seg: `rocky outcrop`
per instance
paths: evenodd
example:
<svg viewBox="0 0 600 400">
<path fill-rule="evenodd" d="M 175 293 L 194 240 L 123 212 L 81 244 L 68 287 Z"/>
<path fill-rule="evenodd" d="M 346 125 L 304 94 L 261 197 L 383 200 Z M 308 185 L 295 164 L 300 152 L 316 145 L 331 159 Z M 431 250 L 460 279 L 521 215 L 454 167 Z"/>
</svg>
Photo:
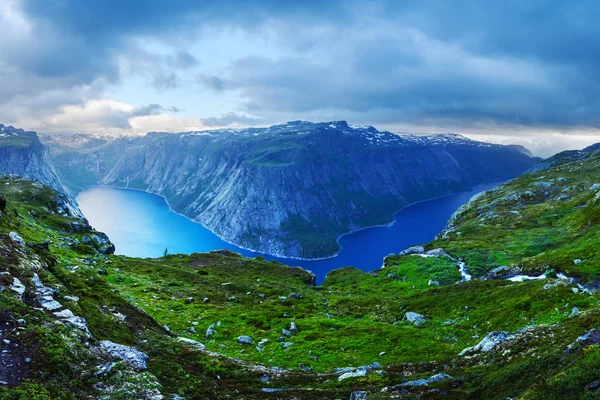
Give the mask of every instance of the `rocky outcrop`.
<svg viewBox="0 0 600 400">
<path fill-rule="evenodd" d="M 65 189 L 59 178 L 48 150 L 40 141 L 35 132 L 29 132 L 9 126 L 0 125 L 0 174 L 7 175 L 17 175 L 38 181 L 64 193 Z"/>
</svg>

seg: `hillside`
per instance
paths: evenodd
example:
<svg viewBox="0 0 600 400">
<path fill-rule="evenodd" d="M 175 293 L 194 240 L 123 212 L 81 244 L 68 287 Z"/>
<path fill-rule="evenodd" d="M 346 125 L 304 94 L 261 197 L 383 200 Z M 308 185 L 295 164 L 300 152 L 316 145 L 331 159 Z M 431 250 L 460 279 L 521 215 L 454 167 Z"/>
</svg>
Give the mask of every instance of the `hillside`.
<svg viewBox="0 0 600 400">
<path fill-rule="evenodd" d="M 600 316 L 596 287 L 598 191 L 594 178 L 600 169 L 600 153 L 594 150 L 562 154 L 534 171 L 473 199 L 450 220 L 447 229 L 432 243 L 386 258 L 385 268 L 368 273 L 350 267 L 331 272 L 321 286 L 313 286 L 313 275 L 300 269 L 258 259 L 248 259 L 231 252 L 169 256 L 157 259 L 134 259 L 110 254 L 108 240 L 76 217 L 66 215 L 55 205 L 60 196 L 50 189 L 18 178 L 3 178 L 0 225 L 0 261 L 3 340 L 2 365 L 13 364 L 7 385 L 0 386 L 0 398 L 115 398 L 366 399 L 413 398 L 534 399 L 597 398 L 600 385 Z M 135 346 L 124 353 L 115 344 Z"/>
<path fill-rule="evenodd" d="M 155 132 L 138 138 L 80 140 L 52 137 L 44 140 L 50 147 L 62 178 L 74 192 L 87 185 L 100 184 L 144 190 L 164 196 L 174 210 L 201 223 L 225 240 L 239 246 L 264 253 L 289 257 L 316 258 L 331 256 L 339 251 L 338 236 L 356 229 L 391 222 L 396 211 L 407 204 L 464 190 L 480 183 L 514 177 L 536 164 L 540 160 L 530 157 L 522 147 L 494 145 L 470 140 L 459 135 L 397 135 L 370 127 L 353 127 L 342 121 L 315 123 L 296 121 L 267 128 L 194 132 L 172 134 Z"/>
</svg>

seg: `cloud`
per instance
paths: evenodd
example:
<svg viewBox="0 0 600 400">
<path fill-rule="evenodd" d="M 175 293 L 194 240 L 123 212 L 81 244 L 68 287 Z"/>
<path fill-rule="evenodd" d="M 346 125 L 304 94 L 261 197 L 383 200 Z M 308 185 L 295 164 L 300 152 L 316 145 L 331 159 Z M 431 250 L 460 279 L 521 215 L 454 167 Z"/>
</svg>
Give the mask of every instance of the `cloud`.
<svg viewBox="0 0 600 400">
<path fill-rule="evenodd" d="M 53 129 L 76 129 L 76 122 L 91 127 L 134 131 L 151 123 L 181 127 L 251 125 L 297 119 L 342 119 L 388 127 L 486 132 L 510 136 L 510 132 L 533 137 L 540 132 L 556 132 L 573 135 L 600 129 L 600 83 L 596 76 L 600 66 L 600 26 L 596 20 L 600 4 L 590 0 L 574 2 L 494 0 L 484 2 L 425 0 L 359 2 L 355 0 L 285 2 L 274 0 L 200 2 L 193 0 L 144 0 L 88 2 L 73 0 L 5 0 L 0 7 L 0 23 L 3 37 L 0 41 L 0 120 Z M 170 103 L 187 110 L 173 117 L 174 109 L 150 110 L 148 103 Z M 116 106 L 116 92 L 137 111 Z M 200 119 L 201 115 L 222 115 Z M 67 122 L 65 114 L 75 118 Z"/>
<path fill-rule="evenodd" d="M 229 113 L 221 115 L 220 117 L 211 117 L 199 119 L 204 127 L 220 127 L 234 125 L 248 126 L 259 125 L 263 123 L 263 119 L 249 116 L 245 115 L 241 115 L 233 112 L 229 112 Z"/>
<path fill-rule="evenodd" d="M 137 121 L 146 117 L 163 116 L 168 112 L 176 112 L 176 108 L 163 106 L 158 104 L 151 104 L 139 107 L 134 107 L 126 103 L 107 100 L 92 100 L 80 105 L 73 105 L 65 106 L 59 112 L 43 117 L 34 128 L 41 131 L 66 132 L 100 132 L 133 133 Z"/>
</svg>

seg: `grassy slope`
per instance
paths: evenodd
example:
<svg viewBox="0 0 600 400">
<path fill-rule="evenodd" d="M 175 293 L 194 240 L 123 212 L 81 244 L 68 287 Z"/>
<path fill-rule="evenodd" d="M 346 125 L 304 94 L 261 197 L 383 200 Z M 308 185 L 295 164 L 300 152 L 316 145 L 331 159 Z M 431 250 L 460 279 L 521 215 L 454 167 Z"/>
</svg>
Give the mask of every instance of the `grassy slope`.
<svg viewBox="0 0 600 400">
<path fill-rule="evenodd" d="M 52 241 L 50 252 L 36 250 L 45 261 L 44 282 L 57 284 L 64 292 L 82 297 L 75 314 L 84 315 L 95 338 L 135 345 L 150 355 L 149 369 L 163 385 L 163 393 L 178 393 L 189 398 L 210 398 L 210 393 L 233 397 L 314 398 L 316 394 L 299 388 L 315 388 L 323 399 L 345 397 L 354 389 L 372 391 L 371 398 L 387 398 L 392 394 L 379 389 L 444 370 L 455 378 L 451 381 L 434 385 L 456 398 L 580 398 L 595 398 L 595 392 L 582 390 L 590 382 L 600 378 L 600 349 L 595 344 L 562 357 L 569 343 L 599 323 L 598 296 L 573 292 L 573 286 L 554 278 L 518 283 L 499 280 L 460 282 L 455 262 L 446 257 L 394 256 L 386 258 L 386 268 L 370 273 L 348 268 L 332 272 L 322 286 L 312 287 L 310 273 L 276 263 L 219 252 L 206 254 L 172 255 L 158 259 L 135 259 L 118 256 L 102 256 L 86 246 L 67 247 L 60 244 L 84 234 L 70 232 L 70 218 L 49 213 L 52 193 L 25 182 L 0 181 L 10 209 L 0 220 L 0 232 L 17 231 L 29 242 Z M 583 160 L 567 162 L 532 175 L 526 175 L 472 203 L 453 221 L 453 232 L 429 245 L 466 258 L 471 272 L 480 276 L 494 267 L 506 264 L 526 270 L 549 267 L 592 281 L 596 275 L 596 205 L 591 187 L 600 157 L 594 153 Z M 461 350 L 478 342 L 486 333 L 497 330 L 520 332 L 510 347 L 471 358 L 456 357 Z M 88 391 L 94 378 L 76 379 L 67 367 L 64 378 L 55 370 L 46 372 L 43 378 L 32 378 L 30 385 L 68 398 L 68 392 L 60 392 L 71 378 L 82 393 Z M 338 382 L 332 368 L 370 364 L 376 361 L 385 367 L 386 374 L 371 374 Z M 199 341 L 221 357 L 193 351 L 172 341 L 175 334 Z M 33 311 L 2 292 L 0 301 L 16 318 Z M 16 276 L 27 275 L 27 268 L 14 266 L 20 257 L 9 252 L 0 263 L 0 267 Z M 290 372 L 279 375 L 270 371 L 271 383 L 260 383 L 256 364 L 284 368 Z M 416 311 L 429 318 L 418 328 L 402 319 L 406 311 Z M 294 343 L 287 349 L 278 340 L 282 329 L 288 329 L 293 320 L 300 330 L 284 341 Z M 261 349 L 236 343 L 239 335 L 268 340 Z M 259 393 L 260 387 L 285 387 L 295 390 L 288 395 Z M 78 353 L 60 342 L 60 334 L 53 325 L 50 331 L 65 352 Z M 220 321 L 211 340 L 204 338 L 207 327 Z M 51 357 L 41 354 L 40 368 L 52 367 Z M 534 194 L 514 200 L 497 200 L 528 191 Z M 124 324 L 112 317 L 113 311 L 128 315 Z M 36 312 L 41 330 L 46 314 Z M 20 389 L 4 390 L 8 399 Z M 430 279 L 439 281 L 441 286 L 427 286 Z M 547 188 L 533 183 L 553 181 Z M 75 353 L 65 357 L 74 366 Z M 573 306 L 583 312 L 571 316 Z M 53 348 L 42 340 L 41 349 Z M 572 198 L 557 200 L 564 192 Z M 80 266 L 74 273 L 65 267 Z M 97 275 L 101 267 L 108 275 Z M 170 335 L 160 327 L 167 325 Z"/>
</svg>

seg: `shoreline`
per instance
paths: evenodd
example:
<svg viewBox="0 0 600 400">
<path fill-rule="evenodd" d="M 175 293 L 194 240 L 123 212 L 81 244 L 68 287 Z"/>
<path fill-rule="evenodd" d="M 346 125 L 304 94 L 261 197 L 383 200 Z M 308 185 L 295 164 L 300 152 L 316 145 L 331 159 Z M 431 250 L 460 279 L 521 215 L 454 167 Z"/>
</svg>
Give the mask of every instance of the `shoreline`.
<svg viewBox="0 0 600 400">
<path fill-rule="evenodd" d="M 83 192 L 94 187 L 103 187 L 122 190 L 131 190 L 161 197 L 165 202 L 169 210 L 175 214 L 183 217 L 192 222 L 200 225 L 216 236 L 224 242 L 240 249 L 254 253 L 256 257 L 275 257 L 288 260 L 311 261 L 320 261 L 332 259 L 338 257 L 343 250 L 340 240 L 344 237 L 351 234 L 369 229 L 390 227 L 397 223 L 396 215 L 407 208 L 422 203 L 453 196 L 473 191 L 482 186 L 497 183 L 495 187 L 504 184 L 513 178 L 507 178 L 504 180 L 496 180 L 483 182 L 466 190 L 422 200 L 407 204 L 393 213 L 391 222 L 384 224 L 372 225 L 355 229 L 340 235 L 335 239 L 339 247 L 339 251 L 331 255 L 317 258 L 305 258 L 266 253 L 262 253 L 252 249 L 247 248 L 231 242 L 209 228 L 202 223 L 176 211 L 172 208 L 167 198 L 163 195 L 146 190 L 109 185 L 99 184 L 86 186 L 75 196 L 75 200 Z M 483 191 L 475 192 L 474 195 Z"/>
</svg>

